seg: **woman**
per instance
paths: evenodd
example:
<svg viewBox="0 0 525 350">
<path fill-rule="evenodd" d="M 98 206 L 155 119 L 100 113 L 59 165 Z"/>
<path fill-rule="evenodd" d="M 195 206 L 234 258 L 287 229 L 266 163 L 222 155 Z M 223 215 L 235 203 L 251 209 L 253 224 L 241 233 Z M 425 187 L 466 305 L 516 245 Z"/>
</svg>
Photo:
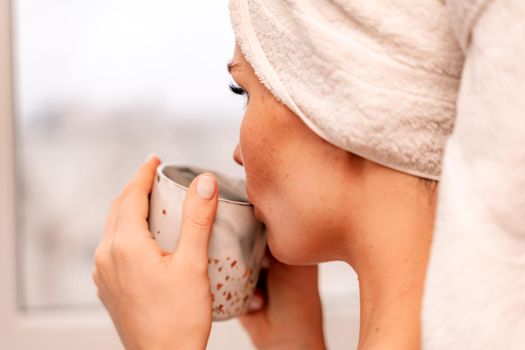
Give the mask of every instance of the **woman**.
<svg viewBox="0 0 525 350">
<path fill-rule="evenodd" d="M 420 319 L 423 288 L 435 213 L 435 195 L 443 147 L 452 128 L 458 83 L 463 57 L 452 33 L 445 7 L 439 0 L 422 4 L 390 1 L 340 3 L 336 1 L 306 2 L 300 5 L 285 1 L 231 1 L 232 19 L 238 43 L 229 69 L 237 85 L 231 90 L 247 97 L 247 105 L 234 158 L 246 170 L 247 192 L 259 218 L 267 225 L 270 251 L 266 292 L 259 291 L 252 301 L 252 311 L 240 319 L 258 349 L 324 348 L 321 305 L 317 285 L 317 262 L 343 260 L 358 273 L 361 303 L 359 349 L 417 349 L 421 341 Z M 101 298 L 112 317 L 123 342 L 128 349 L 205 349 L 211 326 L 211 298 L 207 270 L 207 243 L 217 204 L 217 185 L 212 175 L 203 173 L 191 185 L 186 199 L 180 241 L 174 254 L 163 253 L 151 239 L 147 228 L 148 196 L 159 160 L 154 156 L 141 167 L 134 179 L 113 204 L 103 240 L 96 251 L 94 277 Z"/>
<path fill-rule="evenodd" d="M 419 341 L 419 316 L 423 282 L 431 237 L 435 203 L 434 185 L 359 157 L 326 142 L 310 130 L 294 113 L 277 101 L 260 82 L 237 47 L 231 68 L 232 76 L 251 95 L 241 129 L 240 145 L 235 150 L 234 159 L 245 167 L 247 178 L 247 192 L 256 209 L 256 215 L 267 225 L 269 246 L 276 259 L 271 259 L 268 269 L 267 294 L 264 299 L 259 295 L 251 302 L 256 312 L 240 318 L 256 348 L 324 349 L 321 306 L 317 285 L 317 262 L 339 260 L 347 261 L 358 273 L 360 285 L 361 311 L 360 346 L 364 348 L 383 347 L 404 349 L 417 348 Z M 207 277 L 207 240 L 217 203 L 216 186 L 212 176 L 205 174 L 197 178 L 190 188 L 185 205 L 185 217 L 180 242 L 173 256 L 164 257 L 150 238 L 147 223 L 148 196 L 159 160 L 154 157 L 141 167 L 135 178 L 114 204 L 105 237 L 99 249 L 108 249 L 114 252 L 98 252 L 95 258 L 100 271 L 95 276 L 96 281 L 108 274 L 110 279 L 96 284 L 109 291 L 101 290 L 102 299 L 112 315 L 119 315 L 114 321 L 127 349 L 149 349 L 204 349 L 211 326 L 211 297 Z M 199 186 L 213 189 L 199 198 Z M 187 310 L 183 317 L 173 316 Z"/>
</svg>

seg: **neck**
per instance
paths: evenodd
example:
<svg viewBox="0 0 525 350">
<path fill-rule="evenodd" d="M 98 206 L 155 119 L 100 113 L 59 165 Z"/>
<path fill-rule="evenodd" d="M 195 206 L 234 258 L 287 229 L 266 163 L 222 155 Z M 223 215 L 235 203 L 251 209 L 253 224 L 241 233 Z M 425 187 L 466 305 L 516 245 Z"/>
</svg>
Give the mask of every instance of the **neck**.
<svg viewBox="0 0 525 350">
<path fill-rule="evenodd" d="M 372 269 L 359 269 L 358 273 L 360 284 L 360 332 L 359 349 L 419 349 L 421 329 L 420 322 L 421 307 L 425 270 L 427 262 L 425 258 L 412 256 L 408 253 L 402 254 L 405 258 L 390 266 L 376 267 Z"/>
<path fill-rule="evenodd" d="M 386 210 L 380 210 L 381 217 L 368 217 L 361 229 L 353 232 L 359 232 L 358 237 L 351 240 L 347 262 L 351 264 L 358 274 L 360 287 L 360 330 L 359 349 L 420 349 L 421 333 L 420 317 L 424 282 L 432 235 L 434 214 L 433 206 L 428 207 L 428 198 L 422 201 L 416 200 L 397 201 Z M 388 201 L 383 201 L 381 205 L 388 205 Z"/>
</svg>

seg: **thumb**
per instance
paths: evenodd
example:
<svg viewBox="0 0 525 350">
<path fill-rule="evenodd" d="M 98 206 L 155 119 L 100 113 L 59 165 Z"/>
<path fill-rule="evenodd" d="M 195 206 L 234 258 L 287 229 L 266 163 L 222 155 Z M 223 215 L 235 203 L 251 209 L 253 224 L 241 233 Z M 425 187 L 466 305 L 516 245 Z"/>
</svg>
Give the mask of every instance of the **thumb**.
<svg viewBox="0 0 525 350">
<path fill-rule="evenodd" d="M 217 182 L 214 176 L 208 173 L 200 175 L 194 179 L 188 189 L 184 203 L 182 221 L 179 239 L 175 254 L 181 256 L 198 264 L 205 264 L 207 269 L 208 257 L 208 243 L 211 230 L 215 218 L 218 202 L 218 193 Z"/>
<path fill-rule="evenodd" d="M 265 312 L 266 302 L 265 297 L 261 291 L 256 290 L 250 301 L 248 309 L 248 313 L 240 316 L 239 320 L 241 324 L 249 333 L 256 332 L 261 329 L 262 325 L 267 324 L 268 318 L 267 309 Z"/>
</svg>

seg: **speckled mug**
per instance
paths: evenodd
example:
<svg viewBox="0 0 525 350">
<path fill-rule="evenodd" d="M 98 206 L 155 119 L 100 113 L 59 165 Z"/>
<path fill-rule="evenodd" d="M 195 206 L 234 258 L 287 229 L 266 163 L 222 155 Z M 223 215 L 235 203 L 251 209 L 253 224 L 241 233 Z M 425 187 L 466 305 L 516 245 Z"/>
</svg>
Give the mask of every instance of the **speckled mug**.
<svg viewBox="0 0 525 350">
<path fill-rule="evenodd" d="M 253 211 L 253 207 L 247 200 L 244 181 L 231 178 L 222 174 L 196 167 L 167 164 L 162 164 L 157 169 L 157 177 L 150 197 L 149 226 L 153 237 L 162 249 L 170 252 L 174 251 L 178 240 L 182 217 L 183 204 L 187 189 L 194 178 L 205 171 L 216 175 L 219 189 L 218 209 L 212 229 L 209 246 L 208 272 L 211 284 L 213 320 L 224 320 L 239 316 L 246 312 L 255 288 L 266 246 L 266 231 L 264 225 L 256 220 Z"/>
</svg>

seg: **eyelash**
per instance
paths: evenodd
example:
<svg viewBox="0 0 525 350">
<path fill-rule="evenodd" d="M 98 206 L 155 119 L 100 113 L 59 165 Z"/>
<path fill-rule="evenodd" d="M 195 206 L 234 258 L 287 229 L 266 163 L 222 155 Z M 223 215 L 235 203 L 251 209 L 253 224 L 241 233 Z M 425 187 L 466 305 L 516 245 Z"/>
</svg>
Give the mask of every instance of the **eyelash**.
<svg viewBox="0 0 525 350">
<path fill-rule="evenodd" d="M 235 83 L 231 83 L 229 86 L 230 90 L 235 94 L 243 96 L 248 96 L 247 92 L 243 88 L 239 86 L 234 84 Z"/>
</svg>

